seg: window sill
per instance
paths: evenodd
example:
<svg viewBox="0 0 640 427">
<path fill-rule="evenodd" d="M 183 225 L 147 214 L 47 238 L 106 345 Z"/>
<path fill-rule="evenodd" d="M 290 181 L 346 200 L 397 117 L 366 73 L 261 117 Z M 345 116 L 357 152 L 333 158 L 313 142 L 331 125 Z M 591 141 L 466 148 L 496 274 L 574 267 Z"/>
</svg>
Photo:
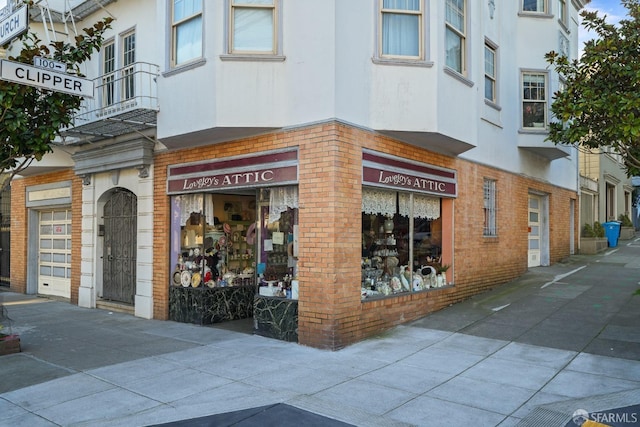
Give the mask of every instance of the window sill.
<svg viewBox="0 0 640 427">
<path fill-rule="evenodd" d="M 474 82 L 470 80 L 458 72 L 448 67 L 445 67 L 444 70 L 445 74 L 447 74 L 453 77 L 466 85 L 470 87 L 474 87 Z"/>
<path fill-rule="evenodd" d="M 523 134 L 547 134 L 549 130 L 545 127 L 540 127 L 542 128 L 520 128 L 518 132 L 518 133 Z"/>
<path fill-rule="evenodd" d="M 417 60 L 401 59 L 381 58 L 377 58 L 372 58 L 372 62 L 377 65 L 403 66 L 422 67 L 428 68 L 433 67 L 434 63 L 431 61 Z"/>
<path fill-rule="evenodd" d="M 266 55 L 258 54 L 226 54 L 218 56 L 221 61 L 226 61 L 265 62 L 283 62 L 286 60 L 286 56 L 282 55 L 274 55 L 270 54 Z"/>
<path fill-rule="evenodd" d="M 202 66 L 206 64 L 206 59 L 202 58 L 194 61 L 179 65 L 161 74 L 164 77 L 169 77 L 198 67 Z"/>
<path fill-rule="evenodd" d="M 492 101 L 485 99 L 484 101 L 486 105 L 496 110 L 496 111 L 500 111 L 503 109 L 499 105 Z"/>
<path fill-rule="evenodd" d="M 550 19 L 554 17 L 554 15 L 544 12 L 534 12 L 520 11 L 518 14 L 519 17 L 530 17 L 535 18 Z"/>
</svg>

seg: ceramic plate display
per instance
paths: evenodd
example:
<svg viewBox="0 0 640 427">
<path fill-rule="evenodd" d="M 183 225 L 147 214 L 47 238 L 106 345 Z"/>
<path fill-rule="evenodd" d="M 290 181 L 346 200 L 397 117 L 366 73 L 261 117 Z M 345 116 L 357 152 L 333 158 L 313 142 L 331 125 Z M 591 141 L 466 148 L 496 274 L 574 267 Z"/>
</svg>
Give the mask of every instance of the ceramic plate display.
<svg viewBox="0 0 640 427">
<path fill-rule="evenodd" d="M 194 272 L 191 278 L 191 283 L 194 288 L 199 286 L 201 282 L 201 274 L 196 272 L 195 274 Z"/>
<path fill-rule="evenodd" d="M 186 270 L 181 273 L 181 283 L 183 287 L 188 287 L 191 283 L 191 275 L 189 271 Z"/>
<path fill-rule="evenodd" d="M 216 286 L 215 281 L 211 280 L 209 281 L 207 281 L 206 284 L 209 288 L 212 288 Z"/>
<path fill-rule="evenodd" d="M 181 285 L 181 272 L 178 270 L 176 270 L 173 275 L 173 279 L 174 285 L 178 286 Z"/>
</svg>

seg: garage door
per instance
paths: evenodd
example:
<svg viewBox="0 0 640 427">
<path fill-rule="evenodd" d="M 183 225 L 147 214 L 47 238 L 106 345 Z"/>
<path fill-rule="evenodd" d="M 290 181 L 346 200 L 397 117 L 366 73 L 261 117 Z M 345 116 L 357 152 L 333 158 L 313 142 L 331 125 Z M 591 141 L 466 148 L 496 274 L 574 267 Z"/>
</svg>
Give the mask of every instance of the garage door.
<svg viewBox="0 0 640 427">
<path fill-rule="evenodd" d="M 70 294 L 71 262 L 71 210 L 52 210 L 50 211 L 40 211 L 39 216 L 39 262 L 38 293 L 69 298 Z"/>
</svg>

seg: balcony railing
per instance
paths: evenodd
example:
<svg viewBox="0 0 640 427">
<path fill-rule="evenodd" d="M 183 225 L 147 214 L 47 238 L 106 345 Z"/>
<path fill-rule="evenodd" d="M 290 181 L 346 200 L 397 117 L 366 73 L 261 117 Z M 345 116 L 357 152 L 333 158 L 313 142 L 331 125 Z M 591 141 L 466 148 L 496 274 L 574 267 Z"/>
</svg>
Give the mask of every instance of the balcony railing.
<svg viewBox="0 0 640 427">
<path fill-rule="evenodd" d="M 157 78 L 159 74 L 159 66 L 143 62 L 137 62 L 125 67 L 118 69 L 94 79 L 94 98 L 85 98 L 82 103 L 78 114 L 74 117 L 72 126 L 61 131 L 66 144 L 74 144 L 110 138 L 137 131 L 142 131 L 156 126 L 159 107 L 157 93 Z"/>
</svg>

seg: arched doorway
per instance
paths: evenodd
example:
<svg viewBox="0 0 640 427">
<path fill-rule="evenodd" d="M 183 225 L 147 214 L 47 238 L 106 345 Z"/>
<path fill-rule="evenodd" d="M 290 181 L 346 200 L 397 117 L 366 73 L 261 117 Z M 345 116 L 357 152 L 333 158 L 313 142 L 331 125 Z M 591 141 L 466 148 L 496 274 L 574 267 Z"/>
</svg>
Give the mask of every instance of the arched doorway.
<svg viewBox="0 0 640 427">
<path fill-rule="evenodd" d="M 137 241 L 137 196 L 124 188 L 115 188 L 110 194 L 104 206 L 103 286 L 102 299 L 133 305 L 136 291 Z"/>
</svg>

